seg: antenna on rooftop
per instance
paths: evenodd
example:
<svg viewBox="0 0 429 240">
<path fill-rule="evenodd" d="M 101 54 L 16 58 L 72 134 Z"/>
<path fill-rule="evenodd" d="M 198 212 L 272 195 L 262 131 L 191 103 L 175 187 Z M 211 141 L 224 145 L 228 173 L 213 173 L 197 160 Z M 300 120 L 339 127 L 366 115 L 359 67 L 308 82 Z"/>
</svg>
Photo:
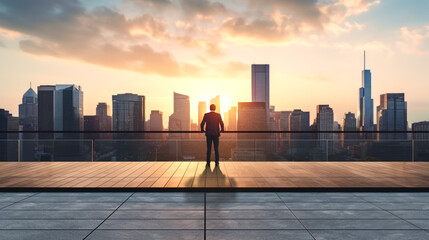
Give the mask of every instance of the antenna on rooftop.
<svg viewBox="0 0 429 240">
<path fill-rule="evenodd" d="M 364 71 L 366 68 L 366 53 L 364 49 Z"/>
</svg>

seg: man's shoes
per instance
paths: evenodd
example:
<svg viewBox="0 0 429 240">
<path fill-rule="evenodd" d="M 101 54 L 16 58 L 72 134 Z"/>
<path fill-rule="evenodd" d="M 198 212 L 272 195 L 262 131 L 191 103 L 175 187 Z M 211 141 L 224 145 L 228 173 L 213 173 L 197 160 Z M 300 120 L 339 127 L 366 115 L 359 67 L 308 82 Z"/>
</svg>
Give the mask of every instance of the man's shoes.
<svg viewBox="0 0 429 240">
<path fill-rule="evenodd" d="M 210 162 L 208 162 L 207 161 L 206 166 L 210 166 Z"/>
<path fill-rule="evenodd" d="M 219 162 L 215 163 L 215 166 L 218 167 L 219 167 Z"/>
</svg>

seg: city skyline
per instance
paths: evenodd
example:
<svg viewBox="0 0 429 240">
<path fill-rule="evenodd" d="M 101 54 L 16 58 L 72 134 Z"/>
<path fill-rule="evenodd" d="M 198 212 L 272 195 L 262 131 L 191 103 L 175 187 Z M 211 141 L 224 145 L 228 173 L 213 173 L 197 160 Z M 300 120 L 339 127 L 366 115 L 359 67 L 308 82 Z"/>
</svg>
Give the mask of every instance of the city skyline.
<svg viewBox="0 0 429 240">
<path fill-rule="evenodd" d="M 263 94 L 262 98 L 258 99 L 256 96 L 257 88 L 261 88 L 266 90 L 266 86 L 269 86 L 270 79 L 269 78 L 269 70 L 263 71 L 264 77 L 259 79 L 260 82 L 258 86 L 255 80 L 255 68 L 259 67 L 263 67 L 265 69 L 269 69 L 269 64 L 252 64 L 251 68 L 252 76 L 250 80 L 252 85 L 252 100 L 247 102 L 265 102 L 265 105 L 275 108 L 275 106 L 269 104 L 270 97 L 269 92 Z M 368 92 L 371 93 L 371 74 L 370 70 L 365 68 L 365 62 L 364 64 L 364 68 L 362 71 L 362 86 L 359 90 L 359 96 L 360 94 L 358 105 L 360 105 L 356 114 L 359 116 L 359 112 L 365 104 L 365 100 L 361 100 L 367 96 Z M 356 123 L 359 130 L 367 131 L 378 130 L 374 127 L 376 127 L 379 121 L 377 116 L 378 112 L 378 108 L 374 113 L 373 100 L 371 94 L 369 94 L 370 111 L 369 115 L 373 118 L 368 122 L 372 122 L 370 128 L 364 128 L 359 126 L 363 120 L 357 119 Z M 219 105 L 217 104 L 222 101 L 220 95 L 215 95 L 217 96 L 207 101 L 199 101 L 197 108 L 198 108 L 197 125 L 199 124 L 199 120 L 201 117 L 199 115 L 209 111 L 207 107 L 211 104 Z M 189 124 L 184 124 L 190 126 L 195 121 L 192 117 L 190 113 L 191 106 L 189 103 L 190 96 L 184 95 L 179 93 L 173 92 L 174 99 L 173 103 L 176 104 L 176 100 L 177 96 L 182 96 L 186 98 L 187 104 L 189 104 L 187 112 L 190 121 L 184 120 L 189 122 Z M 54 85 L 44 85 L 38 86 L 38 91 L 40 88 L 43 90 L 48 87 L 54 88 L 54 89 L 59 87 L 62 88 L 72 86 L 76 86 L 73 84 L 58 84 Z M 144 103 L 143 106 L 143 120 L 150 120 L 150 118 L 145 119 L 146 112 L 150 112 L 149 115 L 151 115 L 153 111 L 162 111 L 158 109 L 152 109 L 148 108 Z M 30 88 L 24 93 L 22 98 L 23 104 L 28 95 L 35 94 L 37 100 L 37 94 L 32 88 L 30 83 Z M 315 116 L 313 123 L 317 125 L 317 119 L 319 115 L 318 110 L 320 106 L 328 106 L 330 105 L 317 104 L 316 117 Z M 110 110 L 110 106 L 108 102 L 105 110 L 104 109 L 106 116 L 113 116 L 113 111 L 109 112 Z M 404 93 L 386 93 L 380 95 L 380 105 L 382 105 L 382 97 L 387 94 L 392 95 L 396 95 L 400 94 L 404 97 Z M 84 114 L 82 110 L 83 94 L 80 98 L 80 111 L 82 112 L 82 116 L 94 116 L 92 115 Z M 221 113 L 226 122 L 228 122 L 229 115 L 229 111 L 225 111 L 227 112 Z M 137 96 L 139 94 L 131 93 L 121 93 L 117 95 L 133 95 Z M 406 123 L 405 131 L 409 126 L 410 128 L 412 123 L 418 123 L 416 122 L 410 122 L 408 125 L 408 121 Z M 344 120 L 344 116 L 338 121 L 332 116 L 334 122 L 341 122 Z M 98 107 L 102 104 L 106 105 L 107 104 L 103 102 L 99 102 L 96 109 L 98 112 Z M 164 121 L 167 121 L 166 126 L 170 124 L 168 119 L 166 120 L 164 119 L 161 124 L 164 125 Z M 110 104 L 115 105 L 115 95 L 112 95 L 113 102 Z M 366 92 L 367 94 L 363 94 L 366 88 L 370 90 Z M 232 105 L 231 108 L 238 107 L 238 102 L 236 106 Z M 293 108 L 293 110 L 301 110 L 301 108 Z M 278 112 L 286 112 L 283 110 L 277 111 Z M 308 111 L 310 117 L 311 115 L 311 111 Z M 22 116 L 17 116 L 21 118 L 26 115 L 25 114 Z M 336 112 L 331 110 L 333 115 Z M 82 86 L 79 86 L 79 92 Z M 268 115 L 266 121 L 269 121 Z M 143 94 L 141 97 L 146 98 Z M 204 112 L 204 107 L 207 109 Z M 405 120 L 408 120 L 406 115 Z M 21 107 L 22 103 L 18 106 Z M 168 127 L 164 128 L 168 130 Z M 263 100 L 265 100 L 269 101 L 267 102 Z M 205 106 L 200 106 L 203 104 Z M 228 116 L 225 116 L 226 113 Z M 113 122 L 110 124 L 114 124 Z"/>
<path fill-rule="evenodd" d="M 22 1 L 0 1 L 0 47 L 3 87 L 0 91 L 1 106 L 17 117 L 20 98 L 32 81 L 33 86 L 66 83 L 81 85 L 85 92 L 84 115 L 94 115 L 96 106 L 100 101 L 109 103 L 112 95 L 123 93 L 133 93 L 146 96 L 146 116 L 150 115 L 150 110 L 161 110 L 166 117 L 173 113 L 171 92 L 178 92 L 190 96 L 191 118 L 195 123 L 197 116 L 198 101 L 207 101 L 220 94 L 222 113 L 239 102 L 251 101 L 250 66 L 255 63 L 270 63 L 270 104 L 281 110 L 293 111 L 296 107 L 310 112 L 311 120 L 315 118 L 315 105 L 328 104 L 334 109 L 334 120 L 341 122 L 345 112 L 357 113 L 357 90 L 360 86 L 361 54 L 365 48 L 368 54 L 367 66 L 372 72 L 372 96 L 374 100 L 374 108 L 380 104 L 378 96 L 385 93 L 403 92 L 407 95 L 409 123 L 429 120 L 429 100 L 426 96 L 428 69 L 429 18 L 423 10 L 429 6 L 429 1 L 422 1 L 412 4 L 395 1 L 342 1 L 302 3 L 279 5 L 277 1 L 270 1 L 277 11 L 267 6 L 262 6 L 252 1 L 229 2 L 223 1 L 203 1 L 200 7 L 191 1 L 165 1 L 168 5 L 161 7 L 147 0 L 139 2 L 145 4 L 145 12 L 131 0 L 110 0 L 106 1 L 58 1 L 57 8 L 71 14 L 69 21 L 56 21 L 55 8 L 46 1 L 44 10 L 33 14 L 24 14 L 28 9 Z M 111 50 L 128 53 L 121 57 L 112 55 L 107 49 L 105 59 L 113 59 L 109 62 L 89 58 L 80 51 L 73 52 L 67 48 L 79 41 L 78 48 L 93 50 L 98 58 L 100 53 L 90 40 L 91 36 L 103 43 L 113 40 L 101 33 L 108 30 L 118 35 Z M 145 53 L 138 57 L 118 47 L 122 43 L 147 47 L 137 50 L 151 53 L 155 60 L 144 69 L 129 69 Z M 90 17 L 88 26 L 98 30 L 90 36 L 76 19 L 79 14 Z M 114 13 L 123 18 L 123 24 L 113 28 L 105 25 L 100 18 L 104 16 L 115 23 Z M 295 21 L 285 25 L 284 31 L 277 31 L 279 24 L 286 15 Z M 329 17 L 317 27 L 318 19 L 307 16 L 312 11 L 316 11 L 320 17 Z M 257 19 L 251 10 L 256 5 L 262 12 L 261 19 Z M 172 64 L 180 69 L 175 72 L 163 71 Z M 327 9 L 346 9 L 327 16 Z M 32 22 L 32 29 L 20 25 L 22 21 Z M 52 17 L 53 21 L 43 22 L 42 14 Z M 57 36 L 70 36 L 76 36 L 68 42 Z M 193 10 L 188 17 L 183 15 L 184 8 Z M 52 53 L 41 47 L 57 47 Z M 268 24 L 257 27 L 258 20 Z M 189 36 L 195 36 L 196 41 L 190 42 Z M 289 28 L 294 26 L 298 29 L 295 33 Z M 57 32 L 43 32 L 47 28 Z M 301 29 L 302 24 L 310 29 Z M 164 126 L 168 123 L 164 116 Z"/>
</svg>

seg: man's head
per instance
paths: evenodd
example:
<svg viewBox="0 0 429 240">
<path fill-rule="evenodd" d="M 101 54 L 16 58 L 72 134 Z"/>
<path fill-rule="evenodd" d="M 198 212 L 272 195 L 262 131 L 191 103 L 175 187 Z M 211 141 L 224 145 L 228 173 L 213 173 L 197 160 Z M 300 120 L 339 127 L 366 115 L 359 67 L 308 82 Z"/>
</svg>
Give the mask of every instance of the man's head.
<svg viewBox="0 0 429 240">
<path fill-rule="evenodd" d="M 210 106 L 210 111 L 215 111 L 216 109 L 216 105 L 212 104 Z"/>
</svg>

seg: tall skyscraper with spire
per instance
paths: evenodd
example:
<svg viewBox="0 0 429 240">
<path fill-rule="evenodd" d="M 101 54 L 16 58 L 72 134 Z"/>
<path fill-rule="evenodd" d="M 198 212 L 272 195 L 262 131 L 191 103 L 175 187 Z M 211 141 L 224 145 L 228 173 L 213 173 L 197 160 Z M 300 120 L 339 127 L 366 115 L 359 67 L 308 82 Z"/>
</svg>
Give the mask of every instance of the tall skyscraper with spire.
<svg viewBox="0 0 429 240">
<path fill-rule="evenodd" d="M 358 126 L 361 131 L 374 131 L 373 114 L 373 100 L 371 97 L 371 71 L 366 69 L 365 54 L 364 50 L 364 68 L 362 72 L 362 86 L 359 90 L 359 98 L 358 121 Z"/>
</svg>

